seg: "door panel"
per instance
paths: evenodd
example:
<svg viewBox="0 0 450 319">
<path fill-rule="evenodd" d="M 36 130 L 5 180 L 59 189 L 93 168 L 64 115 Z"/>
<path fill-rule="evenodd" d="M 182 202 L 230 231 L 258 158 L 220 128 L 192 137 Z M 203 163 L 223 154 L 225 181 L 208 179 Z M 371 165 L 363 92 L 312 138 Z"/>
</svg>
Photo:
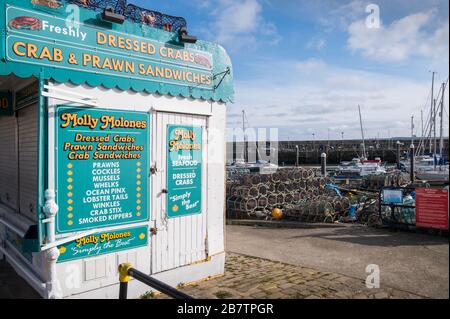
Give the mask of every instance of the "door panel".
<svg viewBox="0 0 450 319">
<path fill-rule="evenodd" d="M 19 182 L 20 212 L 22 214 L 34 221 L 37 221 L 37 170 L 38 154 L 37 150 L 38 122 L 38 104 L 33 104 L 18 111 L 18 126 L 19 154 L 18 158 L 19 162 Z"/>
<path fill-rule="evenodd" d="M 18 201 L 19 197 L 18 186 L 18 172 L 17 135 L 16 133 L 17 121 L 15 116 L 5 116 L 0 118 L 0 196 L 0 202 L 5 203 L 15 210 L 18 210 Z"/>
<path fill-rule="evenodd" d="M 153 129 L 152 140 L 152 161 L 158 170 L 152 179 L 152 219 L 155 223 L 158 232 L 152 238 L 152 273 L 156 273 L 193 263 L 205 259 L 207 255 L 206 239 L 207 233 L 207 191 L 207 157 L 207 117 L 201 116 L 160 112 L 156 112 L 152 118 Z M 203 134 L 202 189 L 202 214 L 173 218 L 167 218 L 166 206 L 167 195 L 161 191 L 167 188 L 167 124 L 195 125 L 203 127 Z"/>
</svg>

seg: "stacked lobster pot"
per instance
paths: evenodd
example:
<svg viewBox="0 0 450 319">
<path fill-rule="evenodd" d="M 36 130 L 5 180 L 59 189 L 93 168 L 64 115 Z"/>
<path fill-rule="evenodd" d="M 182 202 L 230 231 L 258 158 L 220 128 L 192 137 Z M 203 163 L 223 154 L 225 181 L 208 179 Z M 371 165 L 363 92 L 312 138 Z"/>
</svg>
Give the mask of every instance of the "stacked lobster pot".
<svg viewBox="0 0 450 319">
<path fill-rule="evenodd" d="M 334 191 L 326 190 L 325 185 L 329 182 L 328 178 L 320 176 L 320 171 L 315 169 L 296 168 L 280 169 L 272 174 L 263 174 L 255 173 L 235 174 L 227 180 L 227 212 L 228 218 L 242 219 L 251 218 L 271 219 L 271 213 L 274 208 L 282 208 L 283 218 L 307 222 L 333 222 L 339 214 L 344 214 L 350 205 L 346 198 L 339 198 Z"/>
<path fill-rule="evenodd" d="M 400 172 L 394 172 L 392 173 L 376 175 L 369 175 L 364 178 L 362 187 L 366 189 L 374 190 L 378 190 L 384 187 L 391 187 L 389 186 L 400 187 L 405 186 L 409 181 L 402 176 L 404 175 Z"/>
</svg>

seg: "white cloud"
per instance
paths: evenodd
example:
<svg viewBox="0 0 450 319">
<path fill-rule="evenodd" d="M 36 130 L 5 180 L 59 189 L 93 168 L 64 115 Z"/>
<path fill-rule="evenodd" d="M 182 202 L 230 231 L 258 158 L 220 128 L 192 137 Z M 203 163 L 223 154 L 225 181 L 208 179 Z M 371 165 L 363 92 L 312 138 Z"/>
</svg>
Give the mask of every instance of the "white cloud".
<svg viewBox="0 0 450 319">
<path fill-rule="evenodd" d="M 311 49 L 313 49 L 319 51 L 323 50 L 326 46 L 326 40 L 322 38 L 313 38 L 306 44 L 306 48 Z"/>
<path fill-rule="evenodd" d="M 365 10 L 369 1 L 357 0 L 344 3 L 334 0 L 296 2 L 289 0 L 273 0 L 274 6 L 283 7 L 292 18 L 306 20 L 320 20 L 321 30 L 309 35 L 310 41 L 300 45 L 305 51 L 298 54 L 311 53 L 325 47 L 333 48 L 343 35 L 349 35 L 348 42 L 342 41 L 342 45 L 367 58 L 362 69 L 357 69 L 357 65 L 361 65 L 359 58 L 354 67 L 336 67 L 335 60 L 351 61 L 351 54 L 337 57 L 331 52 L 317 56 L 327 57 L 327 62 L 317 57 L 298 61 L 293 58 L 273 59 L 263 53 L 246 61 L 245 67 L 246 81 L 235 78 L 236 102 L 228 108 L 227 126 L 241 126 L 241 110 L 245 109 L 251 125 L 257 127 L 278 127 L 280 139 L 311 139 L 311 132 L 315 133 L 317 139 L 326 139 L 329 127 L 333 138 L 340 138 L 340 132 L 345 131 L 345 138 L 360 138 L 357 104 L 362 106 L 364 125 L 367 137 L 372 138 L 379 133 L 381 137 L 392 136 L 408 136 L 410 132 L 410 118 L 414 113 L 417 127 L 419 127 L 420 109 L 424 107 L 430 88 L 431 77 L 425 72 L 431 69 L 434 60 L 438 60 L 436 71 L 441 71 L 444 59 L 445 71 L 448 67 L 448 9 L 444 14 L 435 0 L 428 2 L 413 0 L 406 2 L 399 0 L 380 0 L 381 17 L 390 22 L 377 29 L 366 29 L 365 21 L 367 14 Z M 223 29 L 224 34 L 233 36 L 228 40 L 234 48 L 241 46 L 243 40 L 256 41 L 257 30 L 245 33 L 230 27 L 230 31 Z M 380 64 L 371 61 L 394 62 L 380 68 Z M 323 33 L 325 26 L 337 34 Z M 400 75 L 406 64 L 409 68 L 405 75 Z M 444 121 L 444 132 L 448 132 L 448 122 Z M 440 77 L 447 77 L 446 71 L 440 72 Z M 309 6 L 311 11 L 305 11 L 302 6 Z M 386 66 L 393 69 L 383 74 Z M 255 19 L 264 25 L 267 21 Z M 320 43 L 322 38 L 329 41 Z M 254 16 L 261 16 L 261 11 Z M 399 66 L 399 61 L 405 63 Z"/>
<path fill-rule="evenodd" d="M 341 4 L 337 6 L 333 3 L 327 3 L 327 10 L 323 10 L 328 14 L 322 15 L 319 19 L 319 23 L 329 32 L 338 30 L 343 31 L 347 29 L 352 22 L 361 18 L 366 14 L 365 12 L 366 6 L 371 2 L 359 0 L 353 0 L 347 3 Z M 338 3 L 342 3 L 339 0 Z"/>
<path fill-rule="evenodd" d="M 428 40 L 424 42 L 420 43 L 418 50 L 421 54 L 425 56 L 429 56 L 436 60 L 439 60 L 443 62 L 447 62 L 449 54 L 449 22 L 448 20 L 445 22 L 440 24 L 439 26 Z"/>
<path fill-rule="evenodd" d="M 322 60 L 320 59 L 312 58 L 307 60 L 301 61 L 295 64 L 296 69 L 302 73 L 304 73 L 308 74 L 312 72 L 316 72 L 321 70 L 325 68 L 326 67 L 326 63 Z"/>
<path fill-rule="evenodd" d="M 349 34 L 348 47 L 354 52 L 361 52 L 364 57 L 382 62 L 389 61 L 397 62 L 406 60 L 411 57 L 424 57 L 442 61 L 448 58 L 449 45 L 448 41 L 449 31 L 448 21 L 441 24 L 431 32 L 427 31 L 435 14 L 431 11 L 409 15 L 393 22 L 387 26 L 381 25 L 381 28 L 367 28 L 364 20 L 360 20 L 352 23 L 348 29 Z"/>
<path fill-rule="evenodd" d="M 241 1 L 233 0 L 218 0 L 214 2 L 216 8 L 212 11 L 213 21 L 206 32 L 210 37 L 231 51 L 236 51 L 243 48 L 255 48 L 261 44 L 277 44 L 281 38 L 274 24 L 266 21 L 263 16 L 263 8 L 258 0 L 245 0 Z"/>
<path fill-rule="evenodd" d="M 339 68 L 317 59 L 310 59 L 302 61 L 286 61 L 269 64 L 261 63 L 252 80 L 236 82 L 236 103 L 229 108 L 228 127 L 241 126 L 239 115 L 242 109 L 245 109 L 251 125 L 258 127 L 278 127 L 280 139 L 309 139 L 314 131 L 317 139 L 326 139 L 329 127 L 332 138 L 340 138 L 340 134 L 343 130 L 347 138 L 360 136 L 357 105 L 361 104 L 365 130 L 370 139 L 380 133 L 380 137 L 387 137 L 389 130 L 391 136 L 408 136 L 410 116 L 414 113 L 416 119 L 420 119 L 420 109 L 424 106 L 430 87 L 428 79 L 419 81 L 409 78 L 347 68 Z"/>
</svg>

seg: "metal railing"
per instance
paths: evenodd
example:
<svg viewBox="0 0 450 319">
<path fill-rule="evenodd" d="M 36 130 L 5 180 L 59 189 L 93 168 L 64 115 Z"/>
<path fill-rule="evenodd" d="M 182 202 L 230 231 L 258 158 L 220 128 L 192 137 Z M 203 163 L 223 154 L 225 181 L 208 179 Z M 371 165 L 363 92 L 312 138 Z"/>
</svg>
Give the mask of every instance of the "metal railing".
<svg viewBox="0 0 450 319">
<path fill-rule="evenodd" d="M 143 8 L 132 4 L 127 4 L 125 16 L 129 19 L 136 23 L 144 24 L 152 27 L 162 29 L 169 32 L 177 32 L 183 27 L 187 26 L 186 20 L 181 17 L 177 17 L 161 13 L 156 11 Z"/>
<path fill-rule="evenodd" d="M 98 11 L 105 9 L 107 7 L 111 7 L 114 9 L 115 13 L 121 14 L 125 14 L 127 4 L 127 0 L 66 0 L 68 4 L 69 3 L 78 5 L 78 6 L 87 8 Z"/>
<path fill-rule="evenodd" d="M 415 187 L 383 187 L 379 192 L 378 204 L 379 206 L 379 217 L 383 224 L 387 225 L 391 227 L 396 227 L 400 228 L 405 227 L 416 227 L 415 218 L 415 205 L 409 204 L 405 204 L 404 201 L 405 197 L 415 191 Z M 385 203 L 383 196 L 383 190 L 402 190 L 402 203 Z M 382 210 L 387 206 L 388 211 Z"/>
<path fill-rule="evenodd" d="M 120 286 L 119 295 L 119 299 L 127 299 L 128 287 L 128 282 L 133 278 L 173 298 L 178 299 L 194 299 L 194 298 L 168 285 L 163 282 L 149 276 L 133 268 L 130 263 L 123 263 L 119 265 L 119 276 Z"/>
<path fill-rule="evenodd" d="M 128 4 L 128 0 L 65 0 L 69 3 L 73 4 L 96 11 L 104 10 L 106 7 L 110 7 L 114 9 L 115 13 L 123 15 L 126 18 L 136 23 L 143 24 L 156 28 L 162 29 L 169 32 L 178 32 L 183 27 L 187 26 L 186 20 L 183 18 L 164 14 L 157 11 L 144 8 L 132 4 Z"/>
</svg>

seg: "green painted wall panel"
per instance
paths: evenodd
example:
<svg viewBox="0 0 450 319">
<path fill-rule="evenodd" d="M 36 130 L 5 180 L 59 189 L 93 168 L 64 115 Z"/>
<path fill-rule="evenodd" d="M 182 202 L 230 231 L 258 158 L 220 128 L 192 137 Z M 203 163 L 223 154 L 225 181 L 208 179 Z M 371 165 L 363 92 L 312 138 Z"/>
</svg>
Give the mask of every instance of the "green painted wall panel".
<svg viewBox="0 0 450 319">
<path fill-rule="evenodd" d="M 202 212 L 202 127 L 198 126 L 174 125 L 167 125 L 167 132 L 168 139 L 167 144 L 167 177 L 168 195 L 167 206 L 168 217 L 178 217 L 187 215 L 198 214 Z"/>
<path fill-rule="evenodd" d="M 57 147 L 55 151 L 57 162 L 57 202 L 59 209 L 57 216 L 57 233 L 65 233 L 96 228 L 140 222 L 149 220 L 149 175 L 150 133 L 148 113 L 98 109 L 76 108 L 61 106 L 57 109 L 56 142 Z"/>
<path fill-rule="evenodd" d="M 145 246 L 148 244 L 148 229 L 145 225 L 140 227 L 136 227 L 98 233 L 83 237 L 65 244 L 58 246 L 60 254 L 57 262 L 63 262 L 77 259 L 93 257 L 119 251 L 132 249 Z"/>
<path fill-rule="evenodd" d="M 108 88 L 116 87 L 122 90 L 130 90 L 228 102 L 233 100 L 233 93 L 231 62 L 224 49 L 218 45 L 200 40 L 195 44 L 187 44 L 179 43 L 176 34 L 126 20 L 123 25 L 107 23 L 98 18 L 98 13 L 84 8 L 80 8 L 80 21 L 76 23 L 67 20 L 66 6 L 56 9 L 50 9 L 43 6 L 34 5 L 28 0 L 6 0 L 5 10 L 0 16 L 1 37 L 0 56 L 5 58 L 0 61 L 0 75 L 7 75 L 13 73 L 20 77 L 39 76 L 42 68 L 45 79 L 52 79 L 58 82 L 71 82 L 77 85 L 85 83 L 91 86 L 104 86 Z M 135 65 L 127 69 L 118 67 L 120 63 Z M 229 74 L 223 78 L 220 74 L 229 69 Z"/>
</svg>

